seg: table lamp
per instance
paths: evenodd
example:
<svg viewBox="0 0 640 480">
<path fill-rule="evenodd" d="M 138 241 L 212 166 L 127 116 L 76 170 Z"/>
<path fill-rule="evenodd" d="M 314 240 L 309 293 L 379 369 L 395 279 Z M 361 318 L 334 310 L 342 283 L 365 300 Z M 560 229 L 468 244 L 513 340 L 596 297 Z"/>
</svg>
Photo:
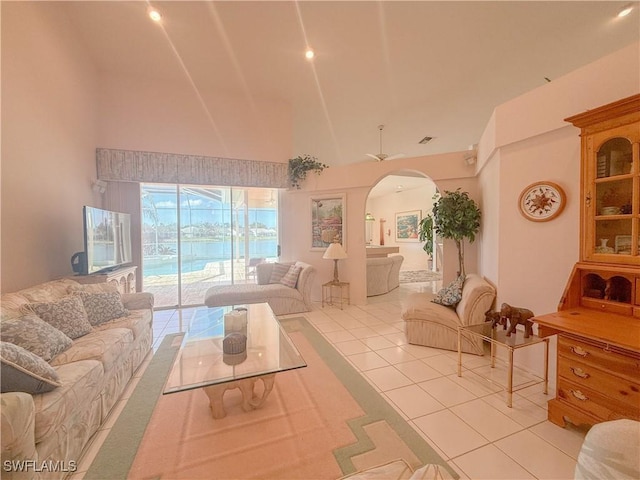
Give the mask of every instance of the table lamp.
<svg viewBox="0 0 640 480">
<path fill-rule="evenodd" d="M 343 259 L 347 258 L 347 254 L 340 243 L 335 242 L 330 244 L 326 250 L 323 256 L 324 259 L 329 259 L 334 260 L 334 276 L 333 283 L 335 284 L 339 283 L 338 274 L 338 268 L 337 263 L 339 259 Z"/>
</svg>

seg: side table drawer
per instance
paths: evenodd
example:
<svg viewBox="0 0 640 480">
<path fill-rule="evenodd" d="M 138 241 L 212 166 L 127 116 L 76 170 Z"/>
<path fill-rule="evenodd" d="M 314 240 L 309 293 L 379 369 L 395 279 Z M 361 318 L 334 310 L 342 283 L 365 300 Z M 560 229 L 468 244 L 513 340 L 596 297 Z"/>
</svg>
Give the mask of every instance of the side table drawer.
<svg viewBox="0 0 640 480">
<path fill-rule="evenodd" d="M 579 409 L 587 412 L 605 421 L 626 418 L 630 418 L 636 420 L 640 420 L 640 413 L 637 407 L 633 408 L 628 405 L 621 405 L 609 398 L 594 390 L 573 383 L 563 378 L 558 378 L 557 398 Z"/>
<path fill-rule="evenodd" d="M 616 376 L 573 358 L 568 358 L 558 355 L 558 376 L 574 383 L 581 388 L 587 388 L 603 394 L 617 402 L 626 405 L 630 408 L 640 409 L 640 384 L 624 378 Z"/>
<path fill-rule="evenodd" d="M 567 335 L 559 335 L 558 340 L 558 355 L 577 360 L 583 363 L 613 372 L 617 375 L 623 376 L 636 381 L 640 377 L 640 355 L 635 352 L 622 351 L 618 349 L 610 348 L 607 349 L 605 345 L 599 345 L 596 343 L 589 343 Z"/>
</svg>

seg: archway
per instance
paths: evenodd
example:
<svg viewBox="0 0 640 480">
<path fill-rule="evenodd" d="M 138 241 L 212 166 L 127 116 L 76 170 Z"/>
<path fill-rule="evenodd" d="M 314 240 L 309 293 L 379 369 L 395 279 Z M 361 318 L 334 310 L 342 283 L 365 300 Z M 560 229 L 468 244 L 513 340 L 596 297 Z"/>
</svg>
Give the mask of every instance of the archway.
<svg viewBox="0 0 640 480">
<path fill-rule="evenodd" d="M 423 217 L 430 213 L 434 202 L 433 197 L 438 191 L 435 183 L 422 173 L 413 171 L 396 171 L 382 178 L 371 189 L 367 197 L 365 209 L 365 240 L 367 244 L 367 258 L 383 258 L 400 254 L 404 258 L 400 267 L 400 281 L 405 283 L 440 280 L 442 271 L 442 242 L 437 238 L 433 256 L 429 256 L 423 249 L 423 243 L 418 239 L 417 225 Z"/>
</svg>

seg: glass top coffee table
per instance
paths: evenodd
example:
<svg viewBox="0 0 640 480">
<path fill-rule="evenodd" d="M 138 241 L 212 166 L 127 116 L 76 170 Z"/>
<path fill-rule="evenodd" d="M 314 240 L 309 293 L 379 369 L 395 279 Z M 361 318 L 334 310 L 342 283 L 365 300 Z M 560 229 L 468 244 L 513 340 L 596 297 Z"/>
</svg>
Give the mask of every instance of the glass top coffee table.
<svg viewBox="0 0 640 480">
<path fill-rule="evenodd" d="M 268 303 L 207 308 L 194 317 L 183 339 L 172 368 L 164 387 L 164 395 L 202 387 L 209 397 L 213 418 L 223 418 L 226 414 L 223 403 L 224 392 L 229 389 L 240 388 L 243 398 L 242 407 L 246 412 L 262 405 L 273 388 L 276 373 L 306 367 L 306 363 L 295 346 L 274 315 Z M 240 353 L 225 353 L 223 346 L 224 337 L 233 333 L 237 340 L 239 334 L 246 336 L 246 348 Z M 238 322 L 238 311 L 246 310 L 246 325 L 242 327 L 243 321 Z M 262 381 L 263 387 L 261 391 L 255 389 L 257 381 Z"/>
</svg>

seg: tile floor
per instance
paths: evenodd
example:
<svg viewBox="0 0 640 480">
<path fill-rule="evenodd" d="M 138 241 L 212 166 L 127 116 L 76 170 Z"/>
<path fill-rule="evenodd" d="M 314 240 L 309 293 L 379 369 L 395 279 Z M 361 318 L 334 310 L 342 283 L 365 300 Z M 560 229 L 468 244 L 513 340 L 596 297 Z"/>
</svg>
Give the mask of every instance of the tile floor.
<svg viewBox="0 0 640 480">
<path fill-rule="evenodd" d="M 367 305 L 347 307 L 343 310 L 318 305 L 305 316 L 404 417 L 464 479 L 572 479 L 577 456 L 585 433 L 570 426 L 564 429 L 547 421 L 546 402 L 550 396 L 542 394 L 543 385 L 536 385 L 514 393 L 513 408 L 506 407 L 504 391 L 474 372 L 489 370 L 487 357 L 465 356 L 464 366 L 481 367 L 473 372 L 465 372 L 461 378 L 456 375 L 457 353 L 407 344 L 400 315 L 402 299 L 411 292 L 436 290 L 438 285 L 430 283 L 404 284 L 389 294 L 370 298 Z M 166 335 L 186 330 L 193 309 L 156 311 L 154 315 L 154 351 Z M 74 480 L 81 479 L 132 391 L 145 368 L 141 368 L 114 412 L 81 462 Z"/>
</svg>

